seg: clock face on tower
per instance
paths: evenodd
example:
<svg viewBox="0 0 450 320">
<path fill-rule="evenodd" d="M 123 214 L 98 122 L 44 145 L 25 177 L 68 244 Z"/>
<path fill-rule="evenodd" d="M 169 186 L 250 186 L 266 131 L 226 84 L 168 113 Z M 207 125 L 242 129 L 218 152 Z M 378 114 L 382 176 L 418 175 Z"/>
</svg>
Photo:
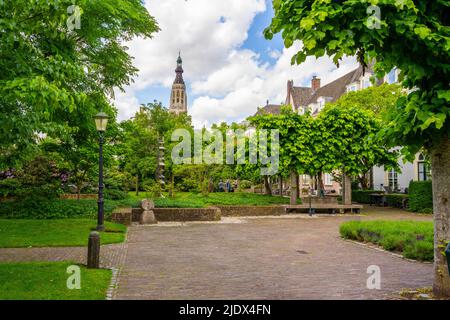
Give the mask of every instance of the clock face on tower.
<svg viewBox="0 0 450 320">
<path fill-rule="evenodd" d="M 180 53 L 177 60 L 177 66 L 175 71 L 176 75 L 172 88 L 170 100 L 170 106 L 169 111 L 178 114 L 183 113 L 187 113 L 187 99 L 186 88 L 183 76 L 184 71 L 182 65 L 182 59 Z"/>
</svg>

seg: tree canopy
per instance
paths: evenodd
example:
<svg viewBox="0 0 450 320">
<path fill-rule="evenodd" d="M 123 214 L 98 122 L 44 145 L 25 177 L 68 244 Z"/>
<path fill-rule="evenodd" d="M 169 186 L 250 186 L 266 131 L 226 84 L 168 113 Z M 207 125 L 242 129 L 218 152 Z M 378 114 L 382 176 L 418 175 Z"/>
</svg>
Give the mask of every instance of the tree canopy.
<svg viewBox="0 0 450 320">
<path fill-rule="evenodd" d="M 39 139 L 43 134 L 58 137 L 66 135 L 84 135 L 95 129 L 91 118 L 101 108 L 114 119 L 115 113 L 110 103 L 114 88 L 121 89 L 130 83 L 137 70 L 132 64 L 132 60 L 122 42 L 137 36 L 147 38 L 151 37 L 158 29 L 156 22 L 149 14 L 140 0 L 113 0 L 95 1 L 83 0 L 77 1 L 77 9 L 68 9 L 74 5 L 72 0 L 6 0 L 0 2 L 0 108 L 1 114 L 10 116 L 0 118 L 0 164 L 4 167 L 15 165 L 28 156 Z M 70 20 L 79 18 L 79 24 L 70 29 Z"/>
</svg>

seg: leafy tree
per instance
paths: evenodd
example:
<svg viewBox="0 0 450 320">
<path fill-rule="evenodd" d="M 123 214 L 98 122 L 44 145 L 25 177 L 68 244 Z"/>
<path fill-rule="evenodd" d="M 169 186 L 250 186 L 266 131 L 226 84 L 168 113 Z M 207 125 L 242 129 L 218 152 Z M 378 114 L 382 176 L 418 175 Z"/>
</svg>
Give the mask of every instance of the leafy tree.
<svg viewBox="0 0 450 320">
<path fill-rule="evenodd" d="M 376 135 L 381 129 L 381 120 L 376 118 L 373 112 L 369 110 L 364 110 L 358 107 L 350 107 L 342 108 L 339 104 L 326 106 L 325 108 L 314 121 L 318 131 L 311 142 L 314 149 L 313 163 L 317 166 L 316 172 L 332 172 L 336 170 L 341 171 L 350 177 L 358 177 L 361 181 L 368 171 L 375 166 L 384 166 L 388 168 L 394 168 L 398 170 L 398 165 L 397 161 L 398 155 L 396 151 L 390 151 L 385 142 Z M 347 202 L 351 204 L 351 190 L 346 191 Z"/>
<path fill-rule="evenodd" d="M 372 111 L 374 116 L 385 120 L 389 111 L 395 108 L 398 99 L 405 95 L 400 85 L 396 84 L 388 84 L 384 83 L 384 84 L 372 86 L 363 90 L 353 91 L 345 94 L 332 104 L 342 108 L 357 108 Z"/>
<path fill-rule="evenodd" d="M 301 39 L 303 46 L 292 58 L 293 63 L 301 64 L 309 56 L 319 57 L 326 54 L 332 57 L 336 65 L 344 55 L 357 55 L 359 62 L 365 65 L 372 59 L 376 59 L 375 70 L 379 78 L 396 66 L 400 69 L 404 87 L 411 90 L 408 96 L 400 98 L 390 114 L 390 120 L 385 132 L 392 146 L 399 145 L 404 146 L 404 153 L 412 155 L 424 146 L 431 154 L 435 224 L 435 270 L 434 291 L 436 295 L 450 296 L 450 279 L 442 249 L 450 239 L 450 202 L 447 197 L 450 192 L 450 120 L 450 92 L 449 88 L 450 64 L 450 53 L 449 2 L 420 0 L 346 1 L 341 2 L 310 0 L 273 0 L 275 15 L 270 26 L 265 31 L 265 35 L 269 40 L 275 34 L 281 32 L 286 47 L 291 47 L 294 42 Z M 368 7 L 373 4 L 378 5 L 381 14 L 378 18 L 368 13 Z"/>
<path fill-rule="evenodd" d="M 291 175 L 291 204 L 296 204 L 298 195 L 297 188 L 298 184 L 296 178 L 299 174 L 309 174 L 314 175 L 314 164 L 311 158 L 313 155 L 310 142 L 312 135 L 316 134 L 311 130 L 313 118 L 308 114 L 304 115 L 300 115 L 292 111 L 292 109 L 285 107 L 280 115 L 261 115 L 250 118 L 251 123 L 255 125 L 259 129 L 275 129 L 279 131 L 279 139 L 280 147 L 279 151 L 280 163 L 280 171 L 282 176 L 286 176 Z"/>
<path fill-rule="evenodd" d="M 173 170 L 173 164 L 171 158 L 171 151 L 174 144 L 170 141 L 173 130 L 182 128 L 192 130 L 191 121 L 190 117 L 185 114 L 177 115 L 169 112 L 160 102 L 155 101 L 142 106 L 133 119 L 125 121 L 121 123 L 121 136 L 119 145 L 120 167 L 129 174 L 135 177 L 135 186 L 137 195 L 142 184 L 139 181 L 152 185 L 156 175 L 159 139 L 164 138 L 165 152 L 165 176 L 172 176 Z"/>
<path fill-rule="evenodd" d="M 79 0 L 75 9 L 72 0 L 5 0 L 0 2 L 0 111 L 0 166 L 8 167 L 17 165 L 37 148 L 37 143 L 42 135 L 58 137 L 64 134 L 70 135 L 74 132 L 83 130 L 83 126 L 92 121 L 92 116 L 102 107 L 107 114 L 113 115 L 109 100 L 113 95 L 113 88 L 122 88 L 130 83 L 137 70 L 132 64 L 132 59 L 127 53 L 121 41 L 127 41 L 136 36 L 147 38 L 158 30 L 155 20 L 148 13 L 141 0 L 107 0 L 101 1 Z M 68 23 L 77 19 L 80 13 L 80 25 Z M 74 12 L 67 13 L 70 6 Z"/>
</svg>

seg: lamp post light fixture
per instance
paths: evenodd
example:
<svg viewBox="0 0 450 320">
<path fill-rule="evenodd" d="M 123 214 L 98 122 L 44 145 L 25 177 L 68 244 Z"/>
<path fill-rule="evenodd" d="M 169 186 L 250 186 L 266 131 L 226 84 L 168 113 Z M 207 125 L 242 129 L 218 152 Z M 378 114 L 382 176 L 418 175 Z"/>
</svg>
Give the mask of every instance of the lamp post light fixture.
<svg viewBox="0 0 450 320">
<path fill-rule="evenodd" d="M 103 112 L 99 112 L 94 118 L 97 130 L 99 134 L 99 169 L 98 192 L 98 201 L 97 231 L 104 231 L 105 227 L 104 226 L 104 200 L 103 191 L 104 187 L 103 180 L 103 153 L 104 133 L 106 129 L 108 121 L 108 115 Z"/>
</svg>

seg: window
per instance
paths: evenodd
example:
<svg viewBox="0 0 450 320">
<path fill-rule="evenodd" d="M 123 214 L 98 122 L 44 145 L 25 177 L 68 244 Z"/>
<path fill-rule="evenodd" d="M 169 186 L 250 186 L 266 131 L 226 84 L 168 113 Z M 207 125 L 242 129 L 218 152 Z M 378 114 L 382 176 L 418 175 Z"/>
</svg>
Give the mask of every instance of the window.
<svg viewBox="0 0 450 320">
<path fill-rule="evenodd" d="M 333 183 L 333 178 L 331 174 L 327 173 L 324 176 L 324 184 L 330 186 L 328 185 L 332 185 Z"/>
<path fill-rule="evenodd" d="M 348 92 L 355 91 L 357 91 L 357 86 L 356 85 L 352 85 L 348 87 Z"/>
<path fill-rule="evenodd" d="M 398 82 L 397 75 L 397 71 L 395 67 L 394 69 L 393 69 L 388 73 L 387 78 L 387 82 L 388 84 L 392 84 Z"/>
<path fill-rule="evenodd" d="M 389 186 L 392 192 L 393 191 L 398 190 L 398 173 L 394 170 L 392 170 L 388 172 L 388 180 Z"/>
<path fill-rule="evenodd" d="M 178 97 L 177 99 L 177 103 L 179 103 L 180 99 Z"/>
<path fill-rule="evenodd" d="M 430 176 L 430 169 L 427 163 L 423 154 L 420 154 L 418 160 L 418 180 L 421 181 L 425 181 L 429 180 Z"/>
<path fill-rule="evenodd" d="M 362 85 L 363 89 L 366 89 L 370 87 L 371 85 L 371 84 L 370 80 L 367 79 L 362 81 Z"/>
</svg>

